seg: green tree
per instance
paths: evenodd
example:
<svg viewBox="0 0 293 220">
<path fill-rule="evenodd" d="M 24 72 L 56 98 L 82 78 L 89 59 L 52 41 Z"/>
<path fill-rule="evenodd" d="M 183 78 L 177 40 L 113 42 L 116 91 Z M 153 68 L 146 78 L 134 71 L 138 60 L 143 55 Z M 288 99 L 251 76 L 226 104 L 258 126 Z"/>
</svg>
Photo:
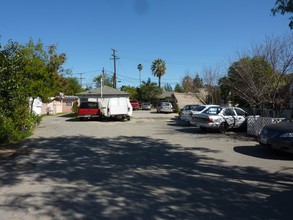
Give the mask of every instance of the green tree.
<svg viewBox="0 0 293 220">
<path fill-rule="evenodd" d="M 139 73 L 140 85 L 141 87 L 141 72 L 143 68 L 143 65 L 142 64 L 138 64 L 137 69 L 138 67 Z"/>
<path fill-rule="evenodd" d="M 195 77 L 190 76 L 189 74 L 185 74 L 181 81 L 182 87 L 185 93 L 186 92 L 192 92 L 194 93 L 199 92 L 199 89 L 204 87 L 202 78 L 198 75 L 200 74 L 196 74 Z"/>
<path fill-rule="evenodd" d="M 193 92 L 193 81 L 192 77 L 188 74 L 186 74 L 183 78 L 181 83 L 182 85 L 182 89 L 183 87 L 184 92 Z"/>
<path fill-rule="evenodd" d="M 268 108 L 273 108 L 276 113 L 277 107 L 280 106 L 279 98 L 282 94 L 280 92 L 286 84 L 286 81 L 280 77 L 280 73 L 274 71 L 271 65 L 262 57 L 255 57 L 251 58 L 247 57 L 244 57 L 230 66 L 227 77 L 220 79 L 221 87 L 229 91 L 229 95 L 235 100 L 240 99 L 245 102 L 251 107 L 258 107 L 262 109 Z"/>
<path fill-rule="evenodd" d="M 70 95 L 74 95 L 83 91 L 83 89 L 79 83 L 78 78 L 74 77 L 65 77 L 67 78 L 63 78 L 62 83 L 63 81 L 63 90 L 62 90 L 64 94 Z"/>
<path fill-rule="evenodd" d="M 203 79 L 198 75 L 200 74 L 196 74 L 195 78 L 193 80 L 193 85 L 194 91 L 199 91 L 199 89 L 204 87 L 203 83 Z"/>
<path fill-rule="evenodd" d="M 101 74 L 94 78 L 93 81 L 95 84 L 96 88 L 99 87 L 101 87 L 101 78 L 102 80 L 103 86 L 106 86 L 113 87 L 113 78 L 107 74 L 105 74 L 101 73 Z"/>
<path fill-rule="evenodd" d="M 27 44 L 21 47 L 21 48 L 25 62 L 26 63 L 24 67 L 25 69 L 24 76 L 26 87 L 26 96 L 34 98 L 39 97 L 45 102 L 47 102 L 49 97 L 58 95 L 59 93 L 63 91 L 62 76 L 59 74 L 65 71 L 62 66 L 66 60 L 66 54 L 57 54 L 56 50 L 57 50 L 56 46 L 54 45 L 49 46 L 48 50 L 45 50 L 42 42 L 40 40 L 36 43 L 31 39 Z"/>
<path fill-rule="evenodd" d="M 121 91 L 124 91 L 130 94 L 130 97 L 128 97 L 132 100 L 139 100 L 138 94 L 137 92 L 137 88 L 130 86 L 122 86 L 121 89 Z"/>
<path fill-rule="evenodd" d="M 148 78 L 148 81 L 143 81 L 141 86 L 138 90 L 138 99 L 142 101 L 149 101 L 153 103 L 157 100 L 157 98 L 161 93 L 162 95 L 163 90 L 157 86 L 157 84 L 153 82 L 152 83 L 150 78 Z"/>
<path fill-rule="evenodd" d="M 1 84 L 0 89 L 0 142 L 13 142 L 18 140 L 22 137 L 23 131 L 24 131 L 31 126 L 29 119 L 30 119 L 29 108 L 29 101 L 26 93 L 25 74 L 25 61 L 23 58 L 23 52 L 19 44 L 11 41 L 9 41 L 7 45 L 0 51 L 0 80 Z"/>
<path fill-rule="evenodd" d="M 0 89 L 0 105 L 1 103 L 0 113 L 9 117 L 13 115 L 18 105 L 28 105 L 28 97 L 26 94 L 26 83 L 22 83 L 26 80 L 25 78 L 25 60 L 23 59 L 23 55 L 19 44 L 11 41 L 9 41 L 7 45 L 0 51 L 0 80 L 1 84 Z"/>
<path fill-rule="evenodd" d="M 174 88 L 174 92 L 181 93 L 183 93 L 184 92 L 184 88 L 178 83 L 177 83 Z"/>
<path fill-rule="evenodd" d="M 172 86 L 168 83 L 165 84 L 163 90 L 164 88 L 164 91 L 172 92 L 173 90 Z"/>
<path fill-rule="evenodd" d="M 29 99 L 32 98 L 41 97 L 43 101 L 48 100 L 49 96 L 55 96 L 63 89 L 59 72 L 63 72 L 62 64 L 66 61 L 66 54 L 56 54 L 56 46 L 51 46 L 46 50 L 45 50 L 41 41 L 34 43 L 31 39 L 27 44 L 23 45 L 10 41 L 6 46 L 0 48 L 0 79 L 1 83 L 0 92 L 0 116 L 1 126 L 0 125 L 1 134 L 0 141 L 14 141 L 20 139 L 24 130 L 30 130 L 39 119 L 33 115 L 32 109 L 29 105 Z"/>
<path fill-rule="evenodd" d="M 278 13 L 281 13 L 282 15 L 287 14 L 291 14 L 293 11 L 293 0 L 276 0 L 274 8 L 271 9 L 271 10 L 274 16 L 275 15 Z M 290 19 L 289 26 L 292 30 L 293 28 L 293 16 L 292 16 L 288 19 Z"/>
<path fill-rule="evenodd" d="M 157 77 L 158 77 L 159 88 L 161 88 L 161 78 L 164 74 L 165 76 L 166 70 L 166 64 L 164 60 L 160 59 L 157 59 L 153 61 L 151 67 L 152 74 Z"/>
</svg>

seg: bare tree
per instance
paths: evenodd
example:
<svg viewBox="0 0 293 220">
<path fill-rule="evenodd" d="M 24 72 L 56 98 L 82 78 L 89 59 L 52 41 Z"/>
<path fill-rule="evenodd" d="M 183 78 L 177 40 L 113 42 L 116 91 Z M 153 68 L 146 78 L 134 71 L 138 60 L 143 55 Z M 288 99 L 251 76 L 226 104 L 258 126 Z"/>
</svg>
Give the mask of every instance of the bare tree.
<svg viewBox="0 0 293 220">
<path fill-rule="evenodd" d="M 252 46 L 252 51 L 251 56 L 263 57 L 269 62 L 275 72 L 278 72 L 284 74 L 291 73 L 293 70 L 293 35 L 285 35 L 280 37 L 268 36 L 262 43 L 258 44 Z"/>
<path fill-rule="evenodd" d="M 218 90 L 218 82 L 220 78 L 220 69 L 217 67 L 214 68 L 210 67 L 205 67 L 204 69 L 204 73 L 203 82 L 205 87 L 208 94 L 208 98 L 207 102 L 210 103 L 216 104 L 220 104 L 220 98 Z"/>
</svg>

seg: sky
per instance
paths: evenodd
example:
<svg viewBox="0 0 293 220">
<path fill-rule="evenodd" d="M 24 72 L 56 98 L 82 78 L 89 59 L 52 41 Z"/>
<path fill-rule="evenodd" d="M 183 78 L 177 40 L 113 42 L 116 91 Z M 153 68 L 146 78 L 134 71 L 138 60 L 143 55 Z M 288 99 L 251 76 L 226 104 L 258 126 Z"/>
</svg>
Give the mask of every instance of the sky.
<svg viewBox="0 0 293 220">
<path fill-rule="evenodd" d="M 103 67 L 108 76 L 112 76 L 114 70 L 113 53 L 112 49 L 116 49 L 116 56 L 117 88 L 123 85 L 140 86 L 140 77 L 137 65 L 142 63 L 141 80 L 146 81 L 150 78 L 152 82 L 158 83 L 158 78 L 153 76 L 151 70 L 151 65 L 153 61 L 159 58 L 166 62 L 166 73 L 161 79 L 162 86 L 169 84 L 174 88 L 176 84 L 181 82 L 184 75 L 188 74 L 192 76 L 198 74 L 202 77 L 206 68 L 219 69 L 221 75 L 225 75 L 229 66 L 239 51 L 249 50 L 253 44 L 263 42 L 267 36 L 281 36 L 293 33 L 288 27 L 289 21 L 287 16 L 279 15 L 273 16 L 270 9 L 275 5 L 275 0 L 49 0 L 0 0 L 0 42 L 3 46 L 10 40 L 25 44 L 32 38 L 36 43 L 40 39 L 45 46 L 56 44 L 59 53 L 66 53 L 67 60 L 63 67 L 72 70 L 73 76 L 78 78 L 84 86 L 94 86 L 93 79 L 102 73 Z"/>
</svg>

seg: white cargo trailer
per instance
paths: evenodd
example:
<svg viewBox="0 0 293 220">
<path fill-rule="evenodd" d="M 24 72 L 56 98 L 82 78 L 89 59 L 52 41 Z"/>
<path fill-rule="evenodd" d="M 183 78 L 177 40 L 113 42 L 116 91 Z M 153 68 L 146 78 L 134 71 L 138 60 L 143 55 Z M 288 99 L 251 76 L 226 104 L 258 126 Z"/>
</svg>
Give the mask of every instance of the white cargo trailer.
<svg viewBox="0 0 293 220">
<path fill-rule="evenodd" d="M 129 98 L 125 97 L 113 97 L 109 98 L 100 98 L 99 100 L 101 104 L 101 112 L 104 117 L 109 118 L 117 118 L 123 120 L 125 119 L 130 120 L 133 110 Z"/>
</svg>

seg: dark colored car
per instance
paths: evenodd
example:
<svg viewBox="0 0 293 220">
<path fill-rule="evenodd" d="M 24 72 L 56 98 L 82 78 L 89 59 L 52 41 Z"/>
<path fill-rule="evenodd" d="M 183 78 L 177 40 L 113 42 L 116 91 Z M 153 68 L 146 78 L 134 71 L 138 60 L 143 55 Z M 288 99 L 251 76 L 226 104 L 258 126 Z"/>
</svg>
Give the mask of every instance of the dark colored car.
<svg viewBox="0 0 293 220">
<path fill-rule="evenodd" d="M 265 146 L 284 151 L 288 152 L 293 153 L 293 122 L 279 122 L 281 123 L 272 124 L 264 126 L 260 131 L 258 139 L 260 145 Z"/>
</svg>

